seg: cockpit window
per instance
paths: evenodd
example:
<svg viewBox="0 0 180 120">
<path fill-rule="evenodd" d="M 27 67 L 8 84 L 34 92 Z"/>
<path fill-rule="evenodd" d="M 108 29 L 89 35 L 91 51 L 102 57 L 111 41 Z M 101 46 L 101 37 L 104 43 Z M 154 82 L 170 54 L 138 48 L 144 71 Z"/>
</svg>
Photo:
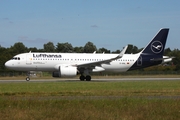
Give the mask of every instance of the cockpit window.
<svg viewBox="0 0 180 120">
<path fill-rule="evenodd" d="M 10 60 L 20 60 L 20 57 L 14 57 Z"/>
</svg>

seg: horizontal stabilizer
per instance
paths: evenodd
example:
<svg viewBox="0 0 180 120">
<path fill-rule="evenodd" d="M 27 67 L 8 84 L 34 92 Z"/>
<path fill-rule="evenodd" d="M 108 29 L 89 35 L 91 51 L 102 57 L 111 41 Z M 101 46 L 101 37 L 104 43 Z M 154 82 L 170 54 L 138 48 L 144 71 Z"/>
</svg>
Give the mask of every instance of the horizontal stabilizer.
<svg viewBox="0 0 180 120">
<path fill-rule="evenodd" d="M 162 61 L 162 63 L 164 63 L 171 62 L 173 58 L 174 58 L 176 57 L 163 56 L 163 58 L 155 58 L 154 60 L 154 58 L 150 60 L 153 61 Z"/>
</svg>

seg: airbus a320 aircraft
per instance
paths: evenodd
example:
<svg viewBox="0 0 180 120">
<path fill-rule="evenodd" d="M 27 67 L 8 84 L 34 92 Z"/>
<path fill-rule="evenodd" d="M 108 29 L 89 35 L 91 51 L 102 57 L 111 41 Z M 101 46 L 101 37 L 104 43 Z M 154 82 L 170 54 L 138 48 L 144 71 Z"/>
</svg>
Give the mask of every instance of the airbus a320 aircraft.
<svg viewBox="0 0 180 120">
<path fill-rule="evenodd" d="M 80 77 L 81 82 L 85 80 L 90 82 L 91 78 L 90 73 L 93 72 L 111 71 L 118 72 L 123 72 L 156 65 L 163 63 L 172 61 L 172 58 L 163 55 L 164 50 L 168 34 L 169 29 L 165 28 L 160 30 L 157 34 L 144 49 L 140 52 L 136 54 L 125 54 L 127 47 L 127 46 L 122 50 L 120 54 L 116 54 L 90 53 L 36 53 L 32 52 L 19 54 L 15 56 L 10 60 L 5 63 L 5 66 L 10 69 L 14 70 L 23 71 L 52 71 L 52 76 L 55 77 L 73 77 L 77 75 L 77 73 L 81 74 Z M 30 79 L 29 75 L 26 79 L 28 82 Z"/>
</svg>

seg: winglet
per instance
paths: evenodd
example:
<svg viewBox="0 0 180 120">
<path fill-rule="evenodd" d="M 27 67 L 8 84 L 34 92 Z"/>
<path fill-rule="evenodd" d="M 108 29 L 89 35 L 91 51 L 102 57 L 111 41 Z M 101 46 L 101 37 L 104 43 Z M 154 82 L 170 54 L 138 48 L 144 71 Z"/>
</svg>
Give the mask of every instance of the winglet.
<svg viewBox="0 0 180 120">
<path fill-rule="evenodd" d="M 119 55 L 120 56 L 122 57 L 125 53 L 128 47 L 128 45 L 124 47 L 124 48 Z"/>
<path fill-rule="evenodd" d="M 126 51 L 128 47 L 128 45 L 124 47 L 124 48 L 116 58 L 116 59 L 121 58 L 122 58 Z"/>
</svg>

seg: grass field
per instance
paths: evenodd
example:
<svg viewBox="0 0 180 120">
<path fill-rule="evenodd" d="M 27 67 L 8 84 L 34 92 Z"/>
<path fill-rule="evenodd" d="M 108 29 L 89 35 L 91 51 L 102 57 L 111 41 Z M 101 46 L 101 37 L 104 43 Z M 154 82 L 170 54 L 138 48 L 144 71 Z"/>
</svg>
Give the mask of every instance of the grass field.
<svg viewBox="0 0 180 120">
<path fill-rule="evenodd" d="M 129 81 L 107 82 L 83 82 L 77 81 L 73 82 L 30 82 L 8 83 L 0 83 L 0 119 L 5 120 L 15 119 L 26 120 L 38 120 L 42 119 L 47 120 L 60 120 L 58 119 L 67 120 L 132 120 L 149 120 L 156 119 L 171 120 L 175 120 L 180 118 L 180 81 L 172 80 L 167 80 L 165 81 Z"/>
</svg>

